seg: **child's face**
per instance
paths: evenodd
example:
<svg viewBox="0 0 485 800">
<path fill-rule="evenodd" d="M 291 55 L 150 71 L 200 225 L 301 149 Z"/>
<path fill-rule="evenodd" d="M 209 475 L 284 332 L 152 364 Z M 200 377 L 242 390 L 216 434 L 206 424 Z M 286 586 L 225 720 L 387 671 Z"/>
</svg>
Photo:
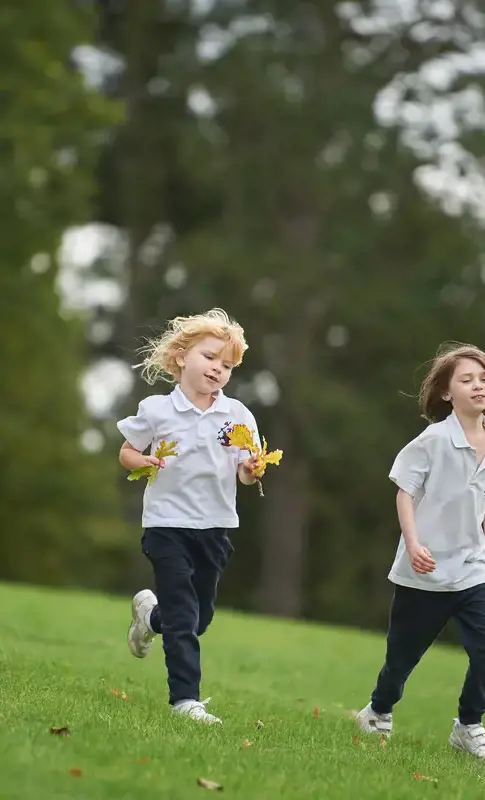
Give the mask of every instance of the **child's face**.
<svg viewBox="0 0 485 800">
<path fill-rule="evenodd" d="M 485 412 L 485 369 L 479 362 L 473 359 L 463 358 L 458 361 L 450 382 L 448 391 L 443 397 L 444 400 L 451 402 L 455 411 L 468 415 L 479 414 Z"/>
<path fill-rule="evenodd" d="M 203 395 L 211 394 L 225 386 L 230 378 L 234 364 L 230 361 L 230 351 L 225 342 L 215 337 L 208 336 L 188 349 L 176 360 L 182 370 L 181 379 L 181 386 Z"/>
</svg>

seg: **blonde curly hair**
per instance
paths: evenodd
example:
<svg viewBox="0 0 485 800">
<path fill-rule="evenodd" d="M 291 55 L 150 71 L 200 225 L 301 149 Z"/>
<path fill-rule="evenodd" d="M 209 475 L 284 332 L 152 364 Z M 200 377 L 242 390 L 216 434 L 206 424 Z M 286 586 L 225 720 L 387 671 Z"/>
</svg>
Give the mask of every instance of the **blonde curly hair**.
<svg viewBox="0 0 485 800">
<path fill-rule="evenodd" d="M 145 356 L 143 362 L 137 366 L 142 367 L 142 377 L 151 385 L 161 379 L 170 382 L 180 382 L 181 370 L 177 362 L 177 358 L 200 341 L 209 336 L 220 339 L 228 353 L 227 358 L 235 366 L 239 365 L 248 346 L 245 340 L 244 330 L 235 320 L 231 319 L 223 309 L 215 308 L 203 313 L 185 317 L 179 316 L 169 321 L 167 328 L 158 338 L 149 340 L 139 351 Z"/>
</svg>

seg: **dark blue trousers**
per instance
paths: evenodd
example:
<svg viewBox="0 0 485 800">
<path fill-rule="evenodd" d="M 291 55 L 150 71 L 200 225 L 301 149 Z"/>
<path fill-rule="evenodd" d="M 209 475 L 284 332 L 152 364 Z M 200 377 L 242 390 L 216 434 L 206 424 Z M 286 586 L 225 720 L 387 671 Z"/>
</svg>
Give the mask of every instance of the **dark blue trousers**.
<svg viewBox="0 0 485 800">
<path fill-rule="evenodd" d="M 202 530 L 173 528 L 149 528 L 144 530 L 142 538 L 142 550 L 153 566 L 156 594 L 158 603 L 152 611 L 150 623 L 154 631 L 162 635 L 163 645 L 168 676 L 169 702 L 173 704 L 182 699 L 200 700 L 200 685 L 201 675 L 199 638 L 206 630 L 212 621 L 219 577 L 233 551 L 226 529 L 215 528 Z"/>
<path fill-rule="evenodd" d="M 450 619 L 454 619 L 458 626 L 461 641 L 469 657 L 469 664 L 459 701 L 458 713 L 461 724 L 479 723 L 485 710 L 485 583 L 467 589 L 454 592 L 434 592 L 400 586 L 396 586 L 390 613 L 386 658 L 378 677 L 377 683 L 371 698 L 373 710 L 378 713 L 390 713 L 403 694 L 405 683 L 414 668 Z"/>
</svg>

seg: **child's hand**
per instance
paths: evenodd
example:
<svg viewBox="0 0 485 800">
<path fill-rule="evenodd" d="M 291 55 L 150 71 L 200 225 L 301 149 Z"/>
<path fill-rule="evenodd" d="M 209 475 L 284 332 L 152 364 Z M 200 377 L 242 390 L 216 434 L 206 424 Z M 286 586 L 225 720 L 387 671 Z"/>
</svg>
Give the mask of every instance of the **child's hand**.
<svg viewBox="0 0 485 800">
<path fill-rule="evenodd" d="M 254 472 L 257 468 L 259 464 L 259 459 L 257 455 L 253 455 L 248 458 L 239 464 L 238 472 L 240 481 L 246 485 L 250 485 L 255 483 L 256 479 Z"/>
<path fill-rule="evenodd" d="M 165 458 L 158 458 L 155 456 L 149 455 L 151 456 L 142 456 L 143 461 L 140 465 L 140 467 L 149 466 L 155 466 L 161 468 L 165 467 Z"/>
<path fill-rule="evenodd" d="M 259 464 L 259 457 L 256 455 L 251 455 L 250 457 L 241 462 L 240 466 L 245 473 L 246 473 L 248 477 L 254 477 L 254 472 L 257 468 Z"/>
<path fill-rule="evenodd" d="M 414 571 L 419 574 L 427 574 L 433 572 L 436 567 L 436 563 L 430 552 L 426 547 L 417 544 L 408 550 L 408 554 Z"/>
</svg>

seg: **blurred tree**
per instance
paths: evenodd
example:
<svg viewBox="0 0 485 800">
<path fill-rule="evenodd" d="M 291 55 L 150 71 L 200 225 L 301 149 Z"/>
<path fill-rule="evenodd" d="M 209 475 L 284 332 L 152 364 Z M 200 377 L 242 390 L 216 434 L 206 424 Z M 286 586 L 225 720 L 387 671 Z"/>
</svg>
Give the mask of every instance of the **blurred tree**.
<svg viewBox="0 0 485 800">
<path fill-rule="evenodd" d="M 398 538 L 392 491 L 385 478 L 395 452 L 420 428 L 417 410 L 398 390 L 412 390 L 415 368 L 432 355 L 440 341 L 447 338 L 480 340 L 483 287 L 480 262 L 482 231 L 459 213 L 471 210 L 471 203 L 446 216 L 422 189 L 430 186 L 430 164 L 446 167 L 440 156 L 443 136 L 432 121 L 414 130 L 406 120 L 425 120 L 432 98 L 458 107 L 449 139 L 477 148 L 477 117 L 465 121 L 451 83 L 438 98 L 423 87 L 424 66 L 457 50 L 467 29 L 475 38 L 479 19 L 464 19 L 458 3 L 446 20 L 435 19 L 437 3 L 414 4 L 412 18 L 403 17 L 400 4 L 358 3 L 293 3 L 288 0 L 252 0 L 240 5 L 221 1 L 196 15 L 190 3 L 154 4 L 117 12 L 124 37 L 117 40 L 127 64 L 120 90 L 134 110 L 106 160 L 118 178 L 115 196 L 107 190 L 103 205 L 128 232 L 132 249 L 129 267 L 130 301 L 119 318 L 118 336 L 108 345 L 125 358 L 141 335 L 173 314 L 222 304 L 245 325 L 251 348 L 231 387 L 254 407 L 270 446 L 286 450 L 282 465 L 265 477 L 266 497 L 259 505 L 249 491 L 240 496 L 248 539 L 223 596 L 232 605 L 246 605 L 249 590 L 255 606 L 267 612 L 376 624 L 385 621 L 387 589 L 383 577 Z M 260 576 L 248 550 L 260 544 Z"/>
<path fill-rule="evenodd" d="M 93 187 L 92 176 L 99 132 L 119 115 L 99 93 L 87 87 L 70 62 L 74 48 L 89 41 L 94 21 L 91 15 L 59 0 L 39 4 L 30 1 L 19 6 L 4 7 L 0 13 L 2 92 L 2 124 L 0 132 L 0 211 L 2 244 L 0 258 L 0 315 L 3 381 L 0 396 L 0 413 L 4 421 L 2 440 L 0 573 L 3 578 L 41 583 L 108 583 L 113 577 L 113 559 L 122 529 L 116 519 L 115 468 L 100 456 L 81 450 L 80 438 L 89 423 L 79 391 L 79 381 L 84 359 L 83 323 L 60 317 L 60 300 L 56 288 L 58 250 L 63 230 L 73 223 L 89 218 L 89 202 Z"/>
</svg>

